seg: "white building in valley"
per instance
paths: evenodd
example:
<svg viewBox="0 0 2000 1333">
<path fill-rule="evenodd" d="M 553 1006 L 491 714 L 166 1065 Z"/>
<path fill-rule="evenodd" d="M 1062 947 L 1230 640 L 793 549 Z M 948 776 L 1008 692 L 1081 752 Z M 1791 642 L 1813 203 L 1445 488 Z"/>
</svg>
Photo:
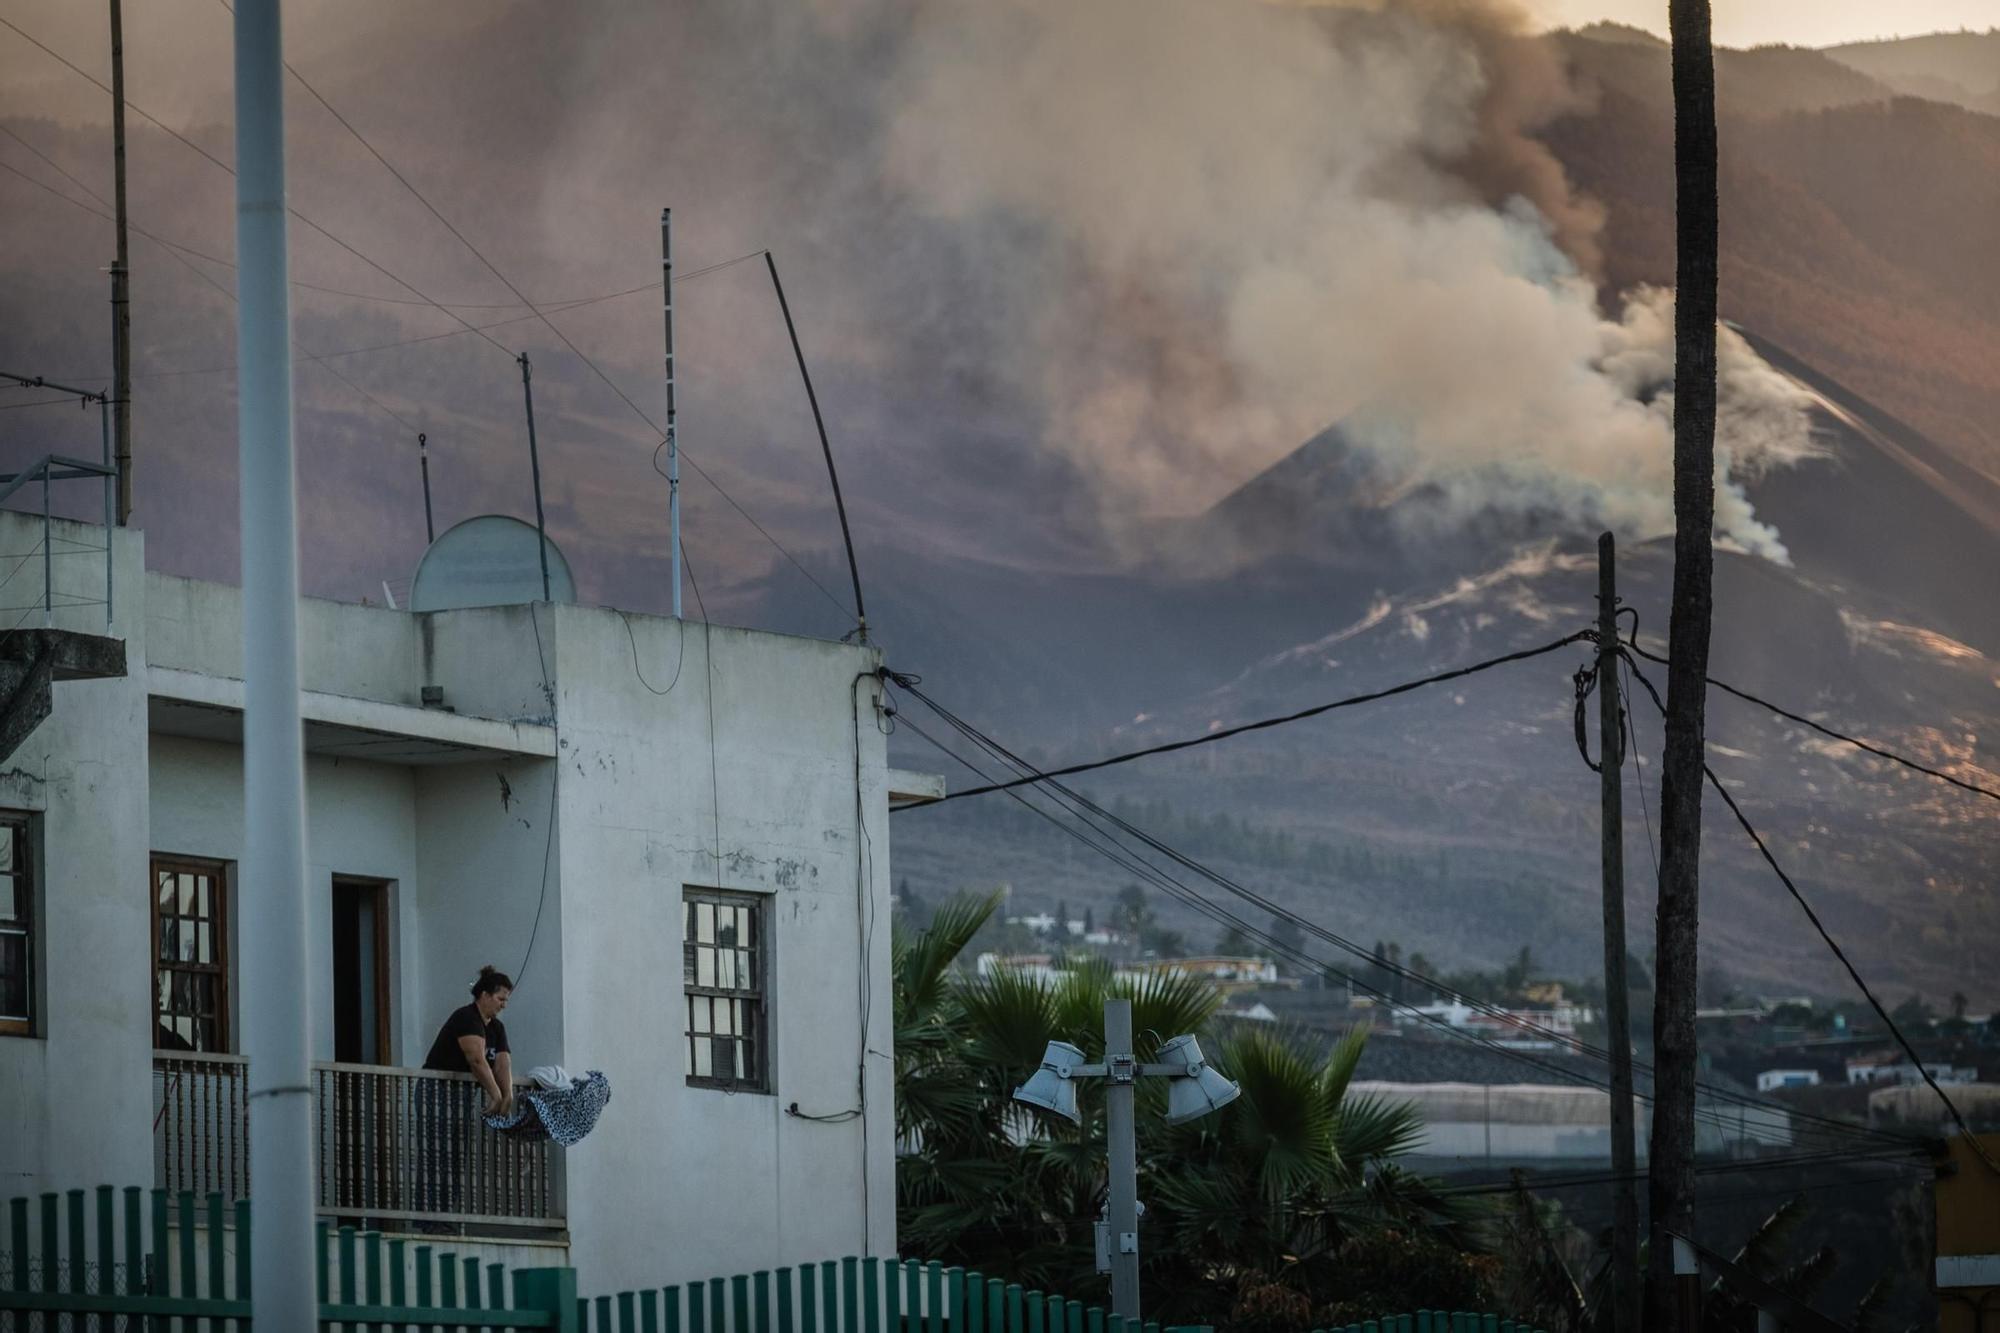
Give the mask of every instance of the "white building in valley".
<svg viewBox="0 0 2000 1333">
<path fill-rule="evenodd" d="M 586 1294 L 895 1248 L 889 961 L 889 805 L 939 794 L 941 781 L 887 768 L 874 649 L 551 602 L 424 613 L 306 600 L 299 607 L 307 770 L 311 994 L 321 1214 L 395 1229 L 450 1226 L 487 1257 L 574 1264 Z M 89 638 L 18 630 L 0 639 L 0 706 L 14 712 L 34 690 L 33 663 L 59 642 L 90 669 L 57 662 L 46 715 L 0 764 L 0 1198 L 105 1184 L 248 1192 L 241 1031 L 239 904 L 269 887 L 242 882 L 241 607 L 236 588 L 145 572 L 139 531 L 110 533 L 115 612 L 106 635 L 103 556 L 54 561 L 54 626 Z M 434 1034 L 485 962 L 517 977 L 505 1018 L 518 1072 L 545 1063 L 607 1072 L 614 1097 L 593 1135 L 569 1151 L 502 1140 L 474 1123 L 470 1080 L 417 1073 Z M 35 550 L 42 519 L 0 512 L 0 550 Z M 52 550 L 104 547 L 104 528 L 56 522 Z M 42 562 L 29 560 L 10 585 L 10 605 L 41 599 Z M 423 1118 L 433 1088 L 454 1099 L 447 1132 Z"/>
</svg>

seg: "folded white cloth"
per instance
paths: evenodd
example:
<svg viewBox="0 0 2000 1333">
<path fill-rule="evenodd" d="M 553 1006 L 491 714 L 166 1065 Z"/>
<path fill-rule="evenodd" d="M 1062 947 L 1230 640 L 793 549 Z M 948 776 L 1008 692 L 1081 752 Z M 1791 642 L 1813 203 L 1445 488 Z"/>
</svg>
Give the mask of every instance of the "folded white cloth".
<svg viewBox="0 0 2000 1333">
<path fill-rule="evenodd" d="M 558 1065 L 547 1065 L 532 1068 L 527 1071 L 528 1079 L 543 1088 L 553 1090 L 568 1091 L 574 1081 L 564 1068 Z"/>
</svg>

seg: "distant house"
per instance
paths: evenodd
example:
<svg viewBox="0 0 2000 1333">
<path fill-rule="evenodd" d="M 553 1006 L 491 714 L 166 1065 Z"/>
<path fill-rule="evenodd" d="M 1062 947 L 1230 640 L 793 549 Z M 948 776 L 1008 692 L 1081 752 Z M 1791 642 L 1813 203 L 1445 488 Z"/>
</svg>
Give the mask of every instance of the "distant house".
<svg viewBox="0 0 2000 1333">
<path fill-rule="evenodd" d="M 1761 1093 L 1784 1088 L 1812 1087 L 1821 1085 L 1821 1078 L 1818 1071 L 1801 1069 L 1773 1069 L 1759 1072 L 1755 1080 L 1757 1090 Z"/>
</svg>

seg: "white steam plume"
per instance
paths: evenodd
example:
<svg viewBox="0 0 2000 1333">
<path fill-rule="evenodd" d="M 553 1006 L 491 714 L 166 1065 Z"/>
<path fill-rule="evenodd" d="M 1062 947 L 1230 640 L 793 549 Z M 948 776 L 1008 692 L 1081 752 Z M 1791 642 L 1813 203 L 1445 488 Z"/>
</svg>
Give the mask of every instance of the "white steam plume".
<svg viewBox="0 0 2000 1333">
<path fill-rule="evenodd" d="M 920 206 L 950 220 L 1009 223 L 1021 253 L 995 257 L 1034 276 L 1005 314 L 1025 327 L 1008 370 L 1044 407 L 1047 434 L 1099 488 L 1107 517 L 1197 511 L 1334 421 L 1405 482 L 1426 483 L 1452 507 L 1559 513 L 1644 538 L 1671 530 L 1671 295 L 1646 290 L 1609 318 L 1571 256 L 1592 262 L 1591 208 L 1569 197 L 1559 172 L 1521 130 L 1574 100 L 1546 57 L 1531 58 L 1494 7 L 1443 1 L 1372 6 L 1278 7 L 1196 0 L 1015 0 L 983 6 L 924 7 L 888 95 L 888 172 Z M 1723 344 L 1716 528 L 1723 540 L 1783 562 L 1783 543 L 1752 512 L 1740 479 L 1811 453 L 1804 396 L 1729 334 Z M 1510 171 L 1516 192 L 1495 201 Z"/>
</svg>

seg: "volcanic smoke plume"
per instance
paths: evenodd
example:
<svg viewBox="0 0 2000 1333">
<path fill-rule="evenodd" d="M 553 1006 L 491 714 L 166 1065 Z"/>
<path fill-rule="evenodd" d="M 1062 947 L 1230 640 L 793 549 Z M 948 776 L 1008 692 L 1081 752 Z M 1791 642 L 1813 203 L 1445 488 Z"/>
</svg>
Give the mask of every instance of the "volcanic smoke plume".
<svg viewBox="0 0 2000 1333">
<path fill-rule="evenodd" d="M 1601 212 L 1569 191 L 1558 163 L 1529 133 L 1539 122 L 1583 107 L 1548 46 L 1524 35 L 1506 11 L 1456 0 L 1371 5 L 1277 6 L 1190 0 L 1017 0 L 1004 4 L 921 8 L 888 90 L 883 161 L 890 180 L 934 214 L 1012 238 L 1012 251 L 991 258 L 1018 278 L 989 314 L 1026 332 L 1008 341 L 1007 373 L 1043 407 L 1046 438 L 1096 484 L 1106 519 L 1197 510 L 1333 421 L 1394 474 L 1455 508 L 1550 511 L 1641 538 L 1670 531 L 1672 295 L 1632 292 L 1619 312 L 1600 311 L 1592 278 Z M 1786 559 L 1778 534 L 1755 518 L 1740 479 L 1811 454 L 1804 397 L 1734 337 L 1723 340 L 1717 535 L 1775 560 Z"/>
</svg>

